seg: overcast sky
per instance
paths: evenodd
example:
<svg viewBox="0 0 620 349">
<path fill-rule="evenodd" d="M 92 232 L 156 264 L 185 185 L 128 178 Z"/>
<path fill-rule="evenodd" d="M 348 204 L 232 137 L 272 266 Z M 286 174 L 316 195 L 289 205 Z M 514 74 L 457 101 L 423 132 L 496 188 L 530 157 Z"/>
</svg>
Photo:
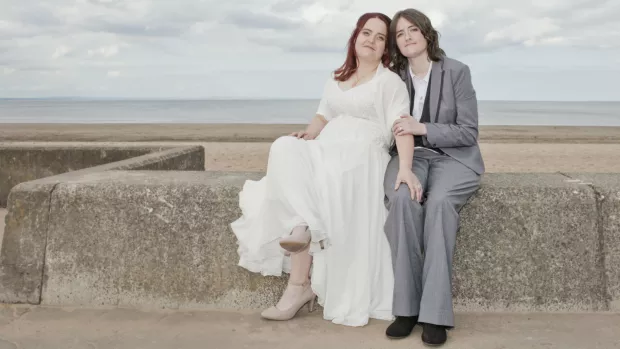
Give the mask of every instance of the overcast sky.
<svg viewBox="0 0 620 349">
<path fill-rule="evenodd" d="M 440 42 L 447 54 L 468 64 L 472 71 L 474 85 L 481 100 L 620 100 L 620 0 L 420 0 L 413 1 L 379 0 L 99 0 L 0 0 L 0 97 L 90 96 L 95 97 L 160 98 L 319 98 L 324 81 L 343 61 L 346 41 L 359 15 L 365 12 L 382 12 L 391 17 L 399 9 L 414 7 L 427 13 L 442 35 Z"/>
</svg>

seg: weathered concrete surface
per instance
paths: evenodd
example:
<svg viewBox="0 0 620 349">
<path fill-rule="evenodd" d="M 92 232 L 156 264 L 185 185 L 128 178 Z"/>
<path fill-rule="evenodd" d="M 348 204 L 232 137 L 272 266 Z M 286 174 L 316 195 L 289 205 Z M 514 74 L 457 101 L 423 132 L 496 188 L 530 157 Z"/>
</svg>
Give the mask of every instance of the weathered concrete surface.
<svg viewBox="0 0 620 349">
<path fill-rule="evenodd" d="M 205 171 L 204 163 L 205 159 L 204 148 L 198 145 L 173 148 L 153 153 L 138 157 L 109 164 L 98 169 L 94 167 L 90 172 L 105 170 L 148 170 L 171 171 Z"/>
<path fill-rule="evenodd" d="M 273 301 L 281 290 L 285 280 L 253 275 L 236 266 L 237 259 L 235 239 L 228 226 L 231 218 L 239 215 L 238 192 L 245 178 L 259 176 L 240 174 L 221 175 L 203 172 L 113 172 L 96 174 L 58 185 L 54 193 L 47 250 L 44 294 L 41 301 L 45 304 L 108 304 L 178 307 L 201 307 L 218 306 L 238 308 L 247 307 L 260 307 Z"/>
<path fill-rule="evenodd" d="M 605 284 L 606 282 L 610 310 L 620 311 L 620 175 L 616 174 L 573 174 L 571 173 L 566 175 L 578 181 L 578 183 L 592 187 L 597 193 L 599 215 L 599 239 L 603 247 L 601 250 L 605 258 L 599 262 L 604 265 L 606 272 Z"/>
<path fill-rule="evenodd" d="M 261 174 L 174 173 L 132 172 L 109 172 L 104 175 L 97 173 L 58 185 L 53 193 L 42 304 L 110 305 L 219 308 L 262 308 L 276 301 L 284 285 L 284 278 L 264 278 L 237 267 L 236 242 L 228 224 L 239 216 L 238 193 L 246 178 L 259 179 Z M 597 230 L 596 202 L 593 190 L 587 186 L 566 182 L 566 176 L 551 175 L 487 175 L 481 190 L 464 210 L 455 261 L 456 273 L 454 287 L 456 309 L 465 310 L 553 310 L 587 311 L 606 310 L 604 270 L 598 262 L 600 248 Z"/>
<path fill-rule="evenodd" d="M 7 215 L 7 210 L 2 208 L 0 208 L 0 250 L 1 250 L 3 234 L 4 234 L 5 221 L 6 213 Z"/>
<path fill-rule="evenodd" d="M 604 269 L 598 264 L 599 244 L 597 229 L 597 211 L 594 191 L 590 187 L 567 182 L 567 178 L 558 174 L 539 175 L 535 174 L 495 174 L 485 176 L 482 187 L 461 212 L 462 216 L 461 229 L 457 236 L 455 261 L 454 295 L 459 309 L 472 310 L 601 310 L 606 310 L 604 280 Z"/>
<path fill-rule="evenodd" d="M 259 349 L 334 348 L 426 348 L 420 340 L 421 328 L 417 326 L 410 337 L 402 340 L 388 340 L 383 333 L 388 322 L 374 321 L 362 328 L 354 328 L 335 325 L 322 319 L 319 313 L 308 314 L 303 310 L 294 320 L 283 322 L 270 322 L 260 319 L 257 311 L 224 312 L 220 311 L 153 311 L 149 312 L 121 309 L 65 309 L 42 307 L 7 306 L 0 308 L 0 348 L 33 348 L 46 349 L 69 348 L 101 348 L 134 349 L 139 348 L 162 349 L 176 348 L 236 349 L 247 348 Z M 448 342 L 441 348 L 468 349 L 547 349 L 620 348 L 620 314 L 490 314 L 456 313 L 457 327 L 448 333 Z"/>
<path fill-rule="evenodd" d="M 6 144 L 0 146 L 0 207 L 6 207 L 9 191 L 17 184 L 42 178 L 122 160 L 161 150 L 170 147 L 154 146 L 149 147 L 141 146 L 118 147 L 114 146 L 96 146 L 88 145 L 74 146 L 70 144 L 64 145 L 50 145 L 42 146 L 14 145 Z"/>
<path fill-rule="evenodd" d="M 46 244 L 47 228 L 50 206 L 50 194 L 55 185 L 43 183 L 26 186 L 16 191 L 12 191 L 9 197 L 9 205 L 3 237 L 2 248 L 0 252 L 0 302 L 13 303 L 26 303 L 35 304 L 39 303 Z"/>
<path fill-rule="evenodd" d="M 189 146 L 166 150 L 129 159 L 62 174 L 33 181 L 22 183 L 13 188 L 9 196 L 6 224 L 0 256 L 0 302 L 38 304 L 40 300 L 45 254 L 45 248 L 47 243 L 50 203 L 54 189 L 59 184 L 71 180 L 79 182 L 83 176 L 98 174 L 105 176 L 105 171 L 119 170 L 170 169 L 204 171 L 204 149 L 200 146 Z"/>
</svg>

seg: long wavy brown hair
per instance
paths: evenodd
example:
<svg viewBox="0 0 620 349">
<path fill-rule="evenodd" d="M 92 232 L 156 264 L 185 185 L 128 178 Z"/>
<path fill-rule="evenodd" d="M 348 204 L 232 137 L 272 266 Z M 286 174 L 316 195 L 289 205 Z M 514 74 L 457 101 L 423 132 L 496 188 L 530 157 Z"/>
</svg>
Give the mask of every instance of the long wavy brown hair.
<svg viewBox="0 0 620 349">
<path fill-rule="evenodd" d="M 372 18 L 377 18 L 383 21 L 389 30 L 391 19 L 385 14 L 373 12 L 374 13 L 364 13 L 358 20 L 356 26 L 351 35 L 348 41 L 347 48 L 347 55 L 345 61 L 341 67 L 334 71 L 335 80 L 340 81 L 347 81 L 357 70 L 359 62 L 355 50 L 355 46 L 356 40 L 360 32 L 368 20 Z M 385 67 L 389 67 L 390 63 L 390 55 L 389 50 L 390 34 L 388 29 L 386 44 L 386 49 L 381 59 L 382 62 Z"/>
<path fill-rule="evenodd" d="M 400 18 L 403 18 L 415 25 L 420 30 L 427 42 L 427 53 L 430 60 L 435 61 L 441 60 L 445 55 L 445 51 L 439 47 L 439 32 L 433 27 L 430 19 L 423 13 L 414 9 L 406 9 L 400 11 L 395 14 L 391 22 L 389 40 L 389 52 L 391 52 L 392 70 L 397 72 L 406 69 L 408 62 L 407 58 L 401 53 L 396 42 L 396 27 Z"/>
</svg>

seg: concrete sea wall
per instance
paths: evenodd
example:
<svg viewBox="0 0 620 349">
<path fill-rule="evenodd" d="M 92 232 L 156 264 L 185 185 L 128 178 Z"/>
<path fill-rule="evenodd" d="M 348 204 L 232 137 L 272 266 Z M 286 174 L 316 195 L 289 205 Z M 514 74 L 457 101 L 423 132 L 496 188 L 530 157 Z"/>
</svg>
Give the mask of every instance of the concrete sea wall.
<svg viewBox="0 0 620 349">
<path fill-rule="evenodd" d="M 0 146 L 0 207 L 6 207 L 7 199 L 11 188 L 20 183 L 73 171 L 115 162 L 166 149 L 171 147 L 117 146 L 65 145 L 15 145 L 7 144 Z"/>
<path fill-rule="evenodd" d="M 105 176 L 105 171 L 124 170 L 165 170 L 188 171 L 204 171 L 204 149 L 200 146 L 188 146 L 169 149 L 119 161 L 22 183 L 13 187 L 8 197 L 8 211 L 0 256 L 0 302 L 38 304 L 41 300 L 41 291 L 48 237 L 48 228 L 51 221 L 54 190 L 61 184 L 70 181 L 80 181 L 88 176 Z M 83 239 L 82 233 L 78 231 L 77 240 Z"/>
<path fill-rule="evenodd" d="M 92 171 L 54 181 L 37 181 L 21 184 L 11 192 L 7 225 L 0 263 L 0 301 L 52 305 L 114 305 L 138 307 L 201 308 L 261 308 L 275 303 L 285 284 L 285 277 L 262 277 L 238 267 L 237 244 L 228 224 L 240 215 L 237 196 L 245 180 L 261 178 L 261 173 L 223 173 L 192 171 L 128 171 L 111 169 L 107 171 Z M 620 311 L 620 223 L 620 175 L 540 174 L 487 174 L 478 192 L 463 210 L 455 257 L 454 300 L 457 309 L 477 311 Z"/>
</svg>

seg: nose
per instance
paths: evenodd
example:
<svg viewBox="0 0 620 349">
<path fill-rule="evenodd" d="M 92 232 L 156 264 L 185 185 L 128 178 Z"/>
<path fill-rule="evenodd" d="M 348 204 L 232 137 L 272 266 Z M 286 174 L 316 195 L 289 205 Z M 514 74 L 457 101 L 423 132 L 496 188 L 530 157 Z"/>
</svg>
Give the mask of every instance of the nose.
<svg viewBox="0 0 620 349">
<path fill-rule="evenodd" d="M 410 40 L 411 39 L 411 35 L 407 29 L 405 32 L 405 38 L 406 40 Z"/>
</svg>

